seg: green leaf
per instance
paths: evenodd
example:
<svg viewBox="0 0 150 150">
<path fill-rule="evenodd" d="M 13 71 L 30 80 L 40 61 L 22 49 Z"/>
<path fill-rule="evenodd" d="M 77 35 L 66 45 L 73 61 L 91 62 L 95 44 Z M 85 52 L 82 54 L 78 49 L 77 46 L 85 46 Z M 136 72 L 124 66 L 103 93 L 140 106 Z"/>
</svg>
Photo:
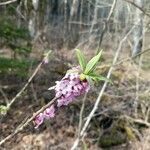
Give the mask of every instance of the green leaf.
<svg viewBox="0 0 150 150">
<path fill-rule="evenodd" d="M 89 75 L 85 75 L 86 79 L 92 88 L 93 86 L 94 88 L 94 83 L 92 79 Z"/>
<path fill-rule="evenodd" d="M 76 49 L 76 53 L 78 60 L 78 61 L 80 65 L 82 70 L 84 71 L 86 67 L 86 61 L 84 56 L 82 52 L 78 49 Z"/>
<path fill-rule="evenodd" d="M 102 50 L 88 62 L 85 69 L 84 74 L 88 74 L 94 70 L 101 56 L 102 52 Z"/>
<path fill-rule="evenodd" d="M 89 76 L 89 77 L 95 81 L 106 81 L 111 83 L 113 82 L 109 79 L 100 75 L 98 75 L 94 73 L 90 73 Z"/>
</svg>

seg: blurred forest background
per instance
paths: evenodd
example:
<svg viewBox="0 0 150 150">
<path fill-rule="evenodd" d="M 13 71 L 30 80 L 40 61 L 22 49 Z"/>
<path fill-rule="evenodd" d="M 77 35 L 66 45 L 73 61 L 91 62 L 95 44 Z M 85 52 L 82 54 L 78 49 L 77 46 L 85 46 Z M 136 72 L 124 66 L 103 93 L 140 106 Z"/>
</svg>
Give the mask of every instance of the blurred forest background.
<svg viewBox="0 0 150 150">
<path fill-rule="evenodd" d="M 85 135 L 80 142 L 79 149 L 109 149 L 120 150 L 124 149 L 139 150 L 150 150 L 150 0 L 40 0 L 0 0 L 0 114 L 0 140 L 2 140 L 16 129 L 19 124 L 28 118 L 37 110 L 47 103 L 55 94 L 46 90 L 64 76 L 67 69 L 76 64 L 75 49 L 80 48 L 88 59 L 95 55 L 98 49 L 103 49 L 102 61 L 98 68 L 98 73 L 106 76 L 112 65 L 113 59 L 115 58 L 110 78 L 114 84 L 108 84 L 101 98 L 101 101 L 92 119 Z M 43 150 L 64 149 L 70 149 L 77 136 L 78 130 L 78 126 L 81 106 L 85 105 L 83 115 L 83 124 L 86 120 L 88 115 L 92 109 L 96 99 L 103 85 L 103 81 L 87 95 L 85 104 L 82 101 L 82 97 L 69 106 L 61 109 L 56 118 L 52 119 L 37 130 L 33 129 L 35 125 L 31 124 L 20 133 L 7 141 L 0 147 L 0 149 L 12 149 L 16 150 L 23 149 L 38 149 Z M 38 65 L 50 49 L 52 52 L 47 63 Z M 9 108 L 7 114 L 4 112 Z M 22 90 L 19 96 L 16 95 Z"/>
</svg>

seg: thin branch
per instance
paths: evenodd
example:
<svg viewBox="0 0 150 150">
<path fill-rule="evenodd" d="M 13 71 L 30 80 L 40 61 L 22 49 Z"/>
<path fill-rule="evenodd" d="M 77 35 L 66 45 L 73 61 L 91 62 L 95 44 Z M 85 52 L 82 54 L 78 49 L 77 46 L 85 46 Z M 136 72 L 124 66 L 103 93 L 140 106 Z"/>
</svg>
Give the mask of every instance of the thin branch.
<svg viewBox="0 0 150 150">
<path fill-rule="evenodd" d="M 33 97 L 35 101 L 38 101 L 37 94 L 35 89 L 33 83 L 31 83 L 31 88 L 33 95 Z"/>
<path fill-rule="evenodd" d="M 116 5 L 117 0 L 114 0 L 109 13 L 106 21 L 109 22 L 111 16 L 112 16 L 114 9 Z"/>
<path fill-rule="evenodd" d="M 26 17 L 21 13 L 21 8 L 23 1 L 20 1 L 20 4 L 17 6 L 16 11 L 19 16 L 26 21 Z"/>
<path fill-rule="evenodd" d="M 0 6 L 5 5 L 6 5 L 16 2 L 18 0 L 8 0 L 10 1 L 2 2 L 1 1 Z"/>
<path fill-rule="evenodd" d="M 80 138 L 77 138 L 74 143 L 71 149 L 71 150 L 75 150 L 77 147 L 79 143 L 80 139 L 81 138 L 82 138 L 92 118 L 94 114 L 98 107 L 99 103 L 101 100 L 103 94 L 107 86 L 107 83 L 109 82 L 105 81 L 101 90 L 97 98 L 93 108 L 89 115 L 88 116 L 86 121 L 80 133 Z M 131 33 L 133 30 L 135 26 L 134 25 L 131 29 L 124 37 L 120 42 L 118 47 L 114 58 L 113 61 L 112 65 L 108 72 L 107 77 L 109 79 L 113 70 L 113 66 L 116 62 L 120 53 L 123 43 L 125 42 L 127 38 Z"/>
<path fill-rule="evenodd" d="M 138 8 L 142 13 L 143 11 L 143 14 L 149 17 L 150 17 L 150 14 L 148 13 L 144 10 L 142 9 L 144 8 L 142 8 L 132 1 L 128 0 L 123 0 L 131 4 L 135 7 Z"/>
<path fill-rule="evenodd" d="M 112 15 L 116 5 L 117 1 L 118 0 L 114 0 L 111 7 L 110 11 L 106 20 L 104 23 L 104 25 L 103 29 L 101 33 L 101 35 L 99 40 L 97 53 L 99 53 L 101 45 L 104 35 L 107 30 L 107 28 L 110 18 Z"/>
<path fill-rule="evenodd" d="M 129 116 L 126 116 L 124 117 L 134 122 L 135 123 L 145 125 L 146 127 L 150 127 L 150 123 L 144 120 L 140 119 L 136 119 Z"/>
<path fill-rule="evenodd" d="M 119 65 L 127 61 L 130 61 L 139 56 L 149 51 L 150 51 L 150 48 L 146 49 L 139 53 L 134 56 L 126 58 L 122 60 L 115 64 L 113 65 L 115 66 Z"/>
<path fill-rule="evenodd" d="M 87 97 L 87 93 L 86 92 L 82 101 L 82 106 L 80 112 L 79 124 L 78 131 L 78 135 L 80 138 L 80 134 L 83 122 L 83 114 L 85 106 L 85 101 Z"/>
<path fill-rule="evenodd" d="M 38 114 L 42 112 L 47 108 L 51 106 L 57 99 L 58 98 L 53 98 L 49 103 L 42 107 L 42 108 L 32 115 L 33 116 L 28 119 L 27 120 L 23 125 L 19 125 L 12 133 L 2 140 L 0 141 L 0 145 L 4 144 L 4 143 L 13 137 L 20 132 L 26 127 L 28 126 L 30 122 L 34 120 L 34 119 Z"/>
<path fill-rule="evenodd" d="M 143 55 L 140 55 L 139 61 L 138 64 L 137 72 L 136 81 L 136 93 L 134 102 L 135 116 L 137 119 L 138 115 L 138 111 L 139 99 L 140 85 L 140 74 L 142 66 Z M 145 46 L 145 38 L 146 28 L 143 28 L 143 32 L 140 39 L 140 36 L 139 39 L 137 40 L 139 40 L 143 37 L 142 41 L 143 39 L 143 45 L 142 50 Z"/>
<path fill-rule="evenodd" d="M 11 106 L 17 99 L 17 97 L 18 99 L 25 90 L 31 82 L 34 77 L 37 73 L 46 59 L 48 59 L 49 55 L 51 54 L 51 50 L 49 50 L 46 55 L 43 59 L 39 64 L 31 76 L 28 80 L 28 81 L 20 91 L 18 94 L 17 92 L 17 94 L 10 102 L 7 106 L 7 112 L 9 110 Z"/>
<path fill-rule="evenodd" d="M 150 107 L 148 107 L 145 118 L 145 121 L 148 122 L 150 114 Z"/>
<path fill-rule="evenodd" d="M 6 95 L 1 86 L 0 88 L 0 92 L 5 100 L 6 104 L 9 104 L 9 100 Z"/>
</svg>

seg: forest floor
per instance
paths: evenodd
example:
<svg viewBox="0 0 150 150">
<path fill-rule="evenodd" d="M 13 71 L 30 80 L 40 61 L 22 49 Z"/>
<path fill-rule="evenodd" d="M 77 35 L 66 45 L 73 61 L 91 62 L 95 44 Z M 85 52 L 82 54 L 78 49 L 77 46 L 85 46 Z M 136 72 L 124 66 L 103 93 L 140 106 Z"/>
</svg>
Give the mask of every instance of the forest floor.
<svg viewBox="0 0 150 150">
<path fill-rule="evenodd" d="M 150 121 L 150 68 L 150 52 L 143 61 L 143 67 L 140 72 L 140 77 L 137 77 L 138 72 L 137 65 L 130 62 L 126 62 L 116 67 L 113 72 L 111 78 L 114 84 L 109 84 L 103 95 L 102 99 L 84 138 L 80 144 L 80 149 L 97 150 L 101 149 L 116 150 L 150 150 L 150 130 L 145 123 Z M 82 103 L 82 96 L 77 100 L 75 101 L 67 107 L 62 107 L 57 113 L 56 117 L 44 123 L 39 129 L 35 129 L 32 123 L 22 132 L 15 136 L 0 147 L 0 149 L 5 150 L 69 150 L 77 136 L 79 119 L 80 110 Z M 35 111 L 39 109 L 51 99 L 54 97 L 54 93 L 47 90 L 50 87 L 54 85 L 56 81 L 62 78 L 68 67 L 68 62 L 72 62 L 71 56 L 65 63 L 64 59 L 56 55 L 56 57 L 61 59 L 52 60 L 47 64 L 42 67 L 31 83 L 21 97 L 14 103 L 6 116 L 1 118 L 0 129 L 0 140 L 7 136 L 23 121 L 32 115 Z M 27 81 L 27 78 L 20 77 L 13 74 L 6 75 L 0 75 L 0 85 L 7 98 L 10 100 L 17 94 Z M 84 122 L 86 117 L 92 109 L 93 105 L 104 82 L 102 82 L 88 94 L 85 106 L 84 115 Z M 104 61 L 98 68 L 100 74 L 106 75 L 109 68 Z M 137 96 L 139 100 L 138 110 L 138 114 L 135 116 L 135 107 L 134 103 Z M 0 104 L 6 104 L 5 100 L 2 94 L 0 94 Z M 139 78 L 139 90 L 137 91 L 136 79 Z"/>
</svg>

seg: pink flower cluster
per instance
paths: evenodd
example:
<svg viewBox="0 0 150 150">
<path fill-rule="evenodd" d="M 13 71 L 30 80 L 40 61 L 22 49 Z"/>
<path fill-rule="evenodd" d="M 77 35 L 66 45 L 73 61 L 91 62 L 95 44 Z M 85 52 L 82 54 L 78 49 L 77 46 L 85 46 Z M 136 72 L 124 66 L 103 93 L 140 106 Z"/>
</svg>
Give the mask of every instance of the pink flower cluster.
<svg viewBox="0 0 150 150">
<path fill-rule="evenodd" d="M 37 115 L 34 121 L 35 125 L 36 125 L 35 128 L 37 128 L 43 123 L 44 119 L 49 119 L 54 117 L 55 115 L 55 110 L 54 105 L 51 105 L 49 108 L 45 109 L 45 111 L 44 112 L 39 114 L 40 115 Z"/>
<path fill-rule="evenodd" d="M 89 85 L 87 81 L 86 80 L 82 81 L 80 79 L 80 75 L 77 73 L 67 73 L 64 78 L 60 81 L 57 81 L 56 84 L 55 89 L 56 95 L 54 95 L 58 98 L 57 102 L 57 106 L 59 107 L 63 105 L 67 105 L 71 102 L 78 96 L 79 96 L 84 93 L 89 91 L 90 86 Z"/>
<path fill-rule="evenodd" d="M 87 80 L 85 80 L 81 81 L 80 78 L 79 69 L 80 68 L 76 67 L 72 69 L 71 69 L 60 81 L 56 81 L 56 85 L 53 89 L 55 90 L 55 97 L 58 98 L 56 102 L 57 103 L 56 107 L 58 108 L 64 105 L 66 106 L 67 105 L 75 99 L 76 97 L 89 91 L 90 87 L 90 86 Z M 46 109 L 44 112 L 45 113 L 41 113 L 37 116 L 36 117 L 34 123 L 35 121 L 36 127 L 37 127 L 43 123 L 44 119 L 46 119 L 53 118 L 55 115 L 55 109 L 53 104 L 51 107 Z"/>
</svg>

